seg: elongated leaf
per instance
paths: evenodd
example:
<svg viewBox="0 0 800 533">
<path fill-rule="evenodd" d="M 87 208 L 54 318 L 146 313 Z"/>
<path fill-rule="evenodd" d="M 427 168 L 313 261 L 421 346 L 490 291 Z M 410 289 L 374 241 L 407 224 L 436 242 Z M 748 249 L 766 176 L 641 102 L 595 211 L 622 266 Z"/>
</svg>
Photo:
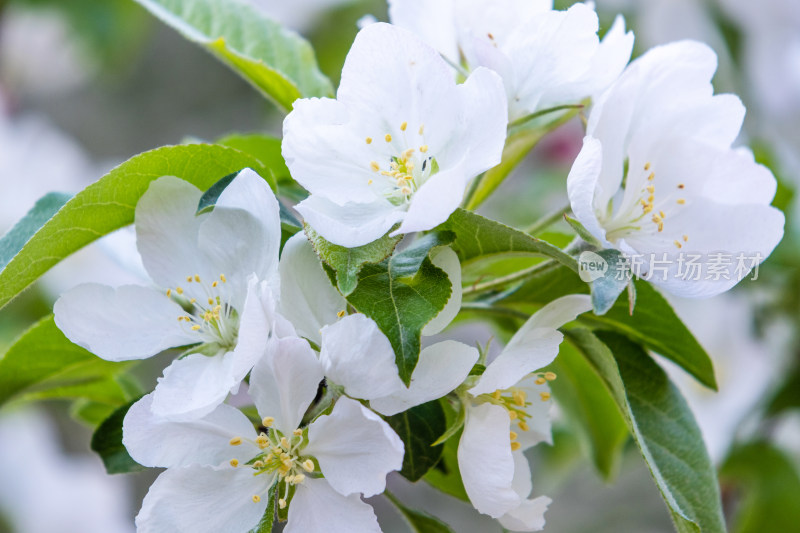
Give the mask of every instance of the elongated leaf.
<svg viewBox="0 0 800 533">
<path fill-rule="evenodd" d="M 281 139 L 263 134 L 232 134 L 216 140 L 216 144 L 230 147 L 250 155 L 257 159 L 263 164 L 262 168 L 256 170 L 269 181 L 274 190 L 276 185 L 292 180 L 281 151 Z"/>
<path fill-rule="evenodd" d="M 64 193 L 48 193 L 36 202 L 29 212 L 10 230 L 0 240 L 0 271 L 5 268 L 15 255 L 23 248 L 25 244 L 39 229 L 45 223 L 57 213 L 72 196 Z"/>
<path fill-rule="evenodd" d="M 119 408 L 96 429 L 91 439 L 91 449 L 101 457 L 106 468 L 107 473 L 112 474 L 128 473 L 146 470 L 146 468 L 133 460 L 122 443 L 123 431 L 123 421 L 128 411 L 135 401 L 131 402 Z"/>
<path fill-rule="evenodd" d="M 648 355 L 642 348 L 621 335 L 610 332 L 599 332 L 595 335 L 587 330 L 575 329 L 567 331 L 568 338 L 575 345 L 605 384 L 620 409 L 666 503 L 679 533 L 725 533 L 725 528 L 716 473 L 704 445 L 701 433 L 689 408 L 677 389 L 669 380 L 666 374 Z"/>
<path fill-rule="evenodd" d="M 554 258 L 577 273 L 577 262 L 571 257 L 555 246 L 501 223 L 462 209 L 457 209 L 441 227 L 452 231 L 457 235 L 453 246 L 463 263 L 479 258 L 504 254 L 511 255 L 539 255 Z"/>
<path fill-rule="evenodd" d="M 347 296 L 354 291 L 358 283 L 358 275 L 364 265 L 368 263 L 380 263 L 392 254 L 395 248 L 403 236 L 391 237 L 388 234 L 371 243 L 354 248 L 348 248 L 336 245 L 326 240 L 306 224 L 304 228 L 307 235 L 319 257 L 336 272 L 336 280 L 337 286 L 342 295 Z"/>
<path fill-rule="evenodd" d="M 358 311 L 372 318 L 389 340 L 394 350 L 399 374 L 406 384 L 410 383 L 411 375 L 418 362 L 423 327 L 435 317 L 445 306 L 450 297 L 452 290 L 448 275 L 432 263 L 428 256 L 433 248 L 450 243 L 455 235 L 449 232 L 438 232 L 429 234 L 415 242 L 407 249 L 378 264 L 365 264 L 360 272 L 356 289 L 345 298 Z"/>
<path fill-rule="evenodd" d="M 558 403 L 565 411 L 570 421 L 577 426 L 584 448 L 588 448 L 588 455 L 592 460 L 595 467 L 605 480 L 610 481 L 616 476 L 622 455 L 629 433 L 626 423 L 604 383 L 587 362 L 569 343 L 563 343 L 559 355 L 551 368 L 558 376 L 550 385 Z"/>
<path fill-rule="evenodd" d="M 268 19 L 256 8 L 238 0 L 135 0 L 164 22 L 174 28 L 190 40 L 204 47 L 278 105 L 287 111 L 291 110 L 293 101 L 303 97 L 330 96 L 333 92 L 330 81 L 319 71 L 311 45 L 297 34 Z"/>
<path fill-rule="evenodd" d="M 34 325 L 15 341 L 0 361 L 0 405 L 14 398 L 24 395 L 31 398 L 84 397 L 111 404 L 119 400 L 125 401 L 125 388 L 119 384 L 115 387 L 107 380 L 130 367 L 132 363 L 114 363 L 102 360 L 86 350 L 70 342 L 56 326 L 50 315 Z M 79 393 L 84 387 L 84 394 Z"/>
<path fill-rule="evenodd" d="M 428 471 L 424 478 L 425 482 L 443 492 L 468 503 L 469 498 L 464 487 L 458 466 L 457 451 L 463 428 L 458 430 L 444 443 L 441 457 L 438 463 Z M 447 399 L 440 399 L 439 402 L 444 411 L 447 426 L 450 427 L 455 424 L 459 414 Z"/>
<path fill-rule="evenodd" d="M 246 167 L 258 167 L 261 163 L 251 156 L 230 148 L 213 145 L 194 144 L 161 148 L 141 154 L 120 165 L 72 198 L 51 218 L 44 223 L 0 271 L 0 307 L 5 306 L 12 298 L 62 259 L 102 236 L 133 222 L 135 206 L 152 181 L 163 176 L 177 176 L 205 190 L 221 178 Z"/>
<path fill-rule="evenodd" d="M 455 533 L 450 527 L 438 519 L 424 512 L 412 509 L 400 502 L 397 498 L 387 491 L 384 494 L 395 506 L 398 509 L 408 525 L 414 533 Z"/>
<path fill-rule="evenodd" d="M 431 446 L 447 428 L 444 410 L 438 401 L 433 401 L 412 408 L 402 413 L 386 418 L 387 423 L 392 427 L 404 443 L 405 447 L 405 452 L 401 474 L 411 481 L 416 481 L 423 477 L 440 459 L 443 451 L 443 445 Z"/>
</svg>

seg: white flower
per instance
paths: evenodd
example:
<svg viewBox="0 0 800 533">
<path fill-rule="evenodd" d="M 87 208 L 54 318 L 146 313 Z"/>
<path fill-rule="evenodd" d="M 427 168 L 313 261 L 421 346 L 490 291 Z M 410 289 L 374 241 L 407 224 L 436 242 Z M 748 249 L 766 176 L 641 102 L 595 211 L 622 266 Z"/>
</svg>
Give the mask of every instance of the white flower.
<svg viewBox="0 0 800 533">
<path fill-rule="evenodd" d="M 277 201 L 265 181 L 249 169 L 241 172 L 223 192 L 211 213 L 195 215 L 202 191 L 182 180 L 166 176 L 153 182 L 136 207 L 135 223 L 139 253 L 156 287 L 125 285 L 116 289 L 98 284 L 81 285 L 64 294 L 56 303 L 54 309 L 56 323 L 69 339 L 107 360 L 118 361 L 147 358 L 169 348 L 201 343 L 191 354 L 175 361 L 166 369 L 156 388 L 153 403 L 154 411 L 163 416 L 199 417 L 208 413 L 236 388 L 263 352 L 270 329 L 263 305 L 264 293 L 277 284 L 278 252 L 280 241 L 279 209 Z"/>
<path fill-rule="evenodd" d="M 339 398 L 329 415 L 320 416 L 306 428 L 300 428 L 303 416 L 314 399 L 323 376 L 321 365 L 307 342 L 297 338 L 273 339 L 269 341 L 269 351 L 256 365 L 251 374 L 250 393 L 268 431 L 258 435 L 246 416 L 234 408 L 224 404 L 202 419 L 191 422 L 172 422 L 154 416 L 150 408 L 151 396 L 146 397 L 132 407 L 125 419 L 123 442 L 134 459 L 147 466 L 168 467 L 151 488 L 136 519 L 139 533 L 170 531 L 182 532 L 209 531 L 247 532 L 257 525 L 266 508 L 268 491 L 277 483 L 275 496 L 281 508 L 289 504 L 287 533 L 324 533 L 381 532 L 371 506 L 362 502 L 359 495 L 371 496 L 383 492 L 387 473 L 401 468 L 404 450 L 403 444 L 391 428 L 376 415 L 350 398 Z"/>
<path fill-rule="evenodd" d="M 652 49 L 632 65 L 596 104 L 591 113 L 583 148 L 568 177 L 568 191 L 575 217 L 606 247 L 614 247 L 631 256 L 643 255 L 646 259 L 633 269 L 636 274 L 648 277 L 648 256 L 664 262 L 668 270 L 652 276 L 651 281 L 680 296 L 697 297 L 710 296 L 729 289 L 748 273 L 749 267 L 737 273 L 737 257 L 765 259 L 783 236 L 784 215 L 770 206 L 777 184 L 769 170 L 755 163 L 750 151 L 730 148 L 739 133 L 745 111 L 739 99 L 732 95 L 714 95 L 710 81 L 716 68 L 716 57 L 712 50 L 698 42 L 685 41 Z M 682 260 L 696 252 L 708 263 L 712 254 L 723 252 L 730 255 L 723 276 L 681 276 Z"/>
<path fill-rule="evenodd" d="M 549 400 L 551 395 L 545 381 L 555 376 L 533 373 L 550 364 L 556 356 L 563 336 L 557 329 L 592 308 L 589 296 L 574 295 L 561 298 L 544 307 L 529 319 L 471 387 L 462 394 L 466 416 L 458 453 L 459 467 L 467 494 L 477 510 L 498 519 L 506 528 L 519 531 L 540 530 L 544 524 L 544 513 L 550 501 L 547 497 L 527 499 L 532 489 L 528 464 L 523 454 L 524 450 L 542 441 L 550 442 Z M 370 320 L 362 315 L 351 315 L 323 329 L 321 359 L 327 379 L 344 387 L 345 393 L 354 397 L 369 400 L 371 408 L 385 415 L 393 415 L 420 404 L 443 397 L 464 383 L 478 358 L 478 350 L 455 341 L 445 341 L 423 349 L 408 388 L 398 378 L 393 351 L 387 339 Z"/>
<path fill-rule="evenodd" d="M 507 118 L 505 98 L 501 81 L 497 75 L 485 69 L 478 69 L 461 85 L 456 84 L 450 68 L 438 53 L 407 31 L 379 22 L 360 31 L 346 60 L 337 99 L 299 99 L 284 123 L 283 153 L 293 177 L 312 194 L 296 208 L 317 232 L 333 243 L 350 247 L 366 244 L 384 235 L 397 223 L 402 223 L 393 235 L 430 229 L 445 221 L 461 202 L 467 184 L 475 176 L 499 163 L 506 135 Z"/>
<path fill-rule="evenodd" d="M 598 18 L 593 8 L 585 4 L 576 4 L 566 11 L 554 11 L 550 0 L 527 1 L 520 0 L 390 0 L 390 18 L 393 23 L 412 30 L 437 49 L 454 64 L 458 64 L 462 55 L 469 69 L 485 66 L 501 75 L 507 92 L 510 120 L 518 119 L 547 108 L 578 102 L 607 88 L 620 74 L 629 60 L 633 44 L 633 34 L 625 31 L 623 17 L 618 17 L 602 42 L 598 38 Z"/>
</svg>

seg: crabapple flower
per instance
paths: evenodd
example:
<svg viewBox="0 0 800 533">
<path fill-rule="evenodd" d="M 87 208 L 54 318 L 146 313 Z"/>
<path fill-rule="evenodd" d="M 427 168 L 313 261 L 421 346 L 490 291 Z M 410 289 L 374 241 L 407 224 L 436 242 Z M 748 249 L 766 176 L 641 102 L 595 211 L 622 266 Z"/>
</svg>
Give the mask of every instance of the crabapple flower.
<svg viewBox="0 0 800 533">
<path fill-rule="evenodd" d="M 585 228 L 606 247 L 614 247 L 631 257 L 632 271 L 680 297 L 708 297 L 728 290 L 771 252 L 783 236 L 784 215 L 770 205 L 776 190 L 776 180 L 768 169 L 756 163 L 750 151 L 730 148 L 739 133 L 746 110 L 735 95 L 713 95 L 711 79 L 716 69 L 716 56 L 708 46 L 689 40 L 654 48 L 633 63 L 620 78 L 596 103 L 590 116 L 583 147 L 572 168 L 567 182 L 572 211 Z M 721 274 L 686 275 L 687 257 L 707 263 L 720 263 Z M 654 275 L 647 260 L 634 261 L 641 257 L 658 259 L 660 274 Z"/>
<path fill-rule="evenodd" d="M 375 414 L 349 398 L 340 398 L 329 414 L 320 416 L 307 427 L 300 427 L 304 415 L 314 399 L 323 376 L 321 365 L 307 341 L 297 338 L 272 338 L 268 343 L 267 352 L 252 371 L 249 391 L 267 430 L 258 435 L 246 415 L 224 403 L 204 418 L 194 421 L 176 422 L 157 417 L 150 408 L 151 396 L 147 396 L 131 408 L 123 424 L 123 442 L 133 458 L 144 465 L 166 467 L 146 496 L 136 522 L 139 533 L 170 531 L 225 531 L 246 533 L 256 526 L 264 513 L 272 490 L 280 508 L 288 507 L 287 533 L 348 533 L 352 531 L 379 533 L 380 529 L 371 507 L 360 499 L 360 494 L 371 496 L 383 492 L 387 473 L 402 468 L 404 445 L 390 427 Z"/>
<path fill-rule="evenodd" d="M 158 415 L 176 417 L 198 417 L 209 413 L 235 390 L 263 352 L 263 346 L 270 332 L 261 301 L 266 285 L 277 287 L 278 255 L 280 228 L 278 202 L 265 181 L 247 168 L 239 174 L 220 196 L 213 212 L 195 215 L 202 192 L 191 184 L 173 177 L 163 177 L 152 183 L 136 207 L 135 220 L 138 247 L 144 266 L 154 282 L 154 287 L 124 285 L 116 289 L 98 284 L 83 284 L 65 293 L 54 306 L 56 324 L 70 340 L 107 360 L 118 361 L 148 358 L 168 348 L 197 344 L 190 354 L 175 361 L 166 369 L 155 390 L 152 405 Z"/>
<path fill-rule="evenodd" d="M 400 223 L 393 235 L 431 229 L 445 221 L 458 206 L 471 179 L 500 162 L 507 126 L 506 100 L 500 77 L 486 69 L 478 69 L 462 84 L 456 84 L 451 69 L 435 50 L 408 31 L 383 23 L 368 26 L 359 32 L 345 62 L 337 99 L 299 99 L 284 122 L 283 154 L 293 177 L 312 194 L 296 207 L 309 224 L 327 240 L 339 245 L 353 247 L 372 242 Z"/>
<path fill-rule="evenodd" d="M 564 104 L 575 103 L 597 94 L 611 85 L 629 62 L 633 44 L 633 34 L 625 31 L 625 21 L 620 15 L 601 42 L 598 37 L 598 18 L 593 8 L 581 2 L 564 11 L 552 10 L 552 0 L 436 0 L 389 0 L 389 12 L 392 23 L 413 31 L 438 50 L 454 64 L 460 64 L 462 57 L 468 70 L 486 66 L 501 75 L 506 89 L 510 120 L 519 119 L 541 110 Z"/>
</svg>

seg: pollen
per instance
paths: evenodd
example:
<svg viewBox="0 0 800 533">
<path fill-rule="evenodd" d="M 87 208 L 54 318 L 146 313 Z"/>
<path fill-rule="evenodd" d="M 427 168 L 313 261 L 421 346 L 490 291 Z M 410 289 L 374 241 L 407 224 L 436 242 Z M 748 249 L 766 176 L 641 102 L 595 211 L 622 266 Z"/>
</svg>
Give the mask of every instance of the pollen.
<svg viewBox="0 0 800 533">
<path fill-rule="evenodd" d="M 239 462 L 236 458 L 230 460 L 230 465 L 235 468 L 238 467 L 239 463 Z"/>
<path fill-rule="evenodd" d="M 193 325 L 190 330 L 197 331 L 201 329 L 201 326 L 199 325 Z"/>
<path fill-rule="evenodd" d="M 686 202 L 686 200 L 682 198 L 679 199 L 675 202 L 680 205 L 684 205 Z"/>
<path fill-rule="evenodd" d="M 368 145 L 372 143 L 373 139 L 370 137 L 366 137 L 365 141 Z"/>
<path fill-rule="evenodd" d="M 255 504 L 256 503 L 260 502 L 261 498 L 259 495 L 254 495 L 252 496 L 252 500 Z"/>
<path fill-rule="evenodd" d="M 310 460 L 306 460 L 302 465 L 303 469 L 310 473 L 314 471 L 315 467 L 313 461 L 309 459 Z"/>
<path fill-rule="evenodd" d="M 391 134 L 386 134 L 384 138 L 387 143 L 392 141 L 392 137 Z"/>
<path fill-rule="evenodd" d="M 199 283 L 201 280 L 200 276 L 197 274 L 195 274 L 194 279 L 194 281 Z"/>
<path fill-rule="evenodd" d="M 172 293 L 171 289 L 167 289 L 166 293 L 167 297 L 171 297 L 171 291 Z"/>
<path fill-rule="evenodd" d="M 511 449 L 512 451 L 516 451 L 520 449 L 521 448 L 521 444 L 520 443 L 515 441 L 516 442 L 511 442 Z"/>
<path fill-rule="evenodd" d="M 224 283 L 228 282 L 227 281 L 225 274 L 220 274 L 220 280 Z"/>
<path fill-rule="evenodd" d="M 287 503 L 285 499 L 282 498 L 278 500 L 278 504 L 280 509 L 285 509 L 287 505 Z"/>
<path fill-rule="evenodd" d="M 408 127 L 408 123 L 404 121 L 401 125 L 400 127 L 401 131 L 406 131 L 407 127 Z"/>
<path fill-rule="evenodd" d="M 427 153 L 429 148 L 428 145 L 423 145 L 419 147 L 420 152 L 425 153 Z"/>
<path fill-rule="evenodd" d="M 522 431 L 529 431 L 530 428 L 529 428 L 528 424 L 524 421 L 520 420 L 518 424 L 519 429 Z"/>
<path fill-rule="evenodd" d="M 276 418 L 269 416 L 262 419 L 262 425 L 267 428 L 271 427 L 274 423 Z"/>
<path fill-rule="evenodd" d="M 424 128 L 425 128 L 424 124 L 420 125 L 418 132 L 420 136 L 424 134 Z"/>
<path fill-rule="evenodd" d="M 182 295 L 184 291 L 183 288 L 179 287 L 176 287 L 176 292 L 180 295 Z"/>
<path fill-rule="evenodd" d="M 546 380 L 550 381 L 554 381 L 557 377 L 557 375 L 553 372 L 546 372 L 544 376 Z"/>
<path fill-rule="evenodd" d="M 688 242 L 689 238 L 689 236 L 684 234 L 682 238 L 684 242 Z"/>
<path fill-rule="evenodd" d="M 644 170 L 647 171 L 649 171 L 651 167 L 651 163 L 649 162 L 647 162 L 644 166 Z"/>
<path fill-rule="evenodd" d="M 680 249 L 682 248 L 682 244 L 677 240 L 675 240 L 674 243 L 677 248 Z"/>
<path fill-rule="evenodd" d="M 685 184 L 682 183 L 677 185 L 678 189 L 683 189 L 685 188 Z"/>
<path fill-rule="evenodd" d="M 293 435 L 296 436 L 302 436 L 303 432 L 301 429 L 296 429 L 293 431 Z"/>
<path fill-rule="evenodd" d="M 373 170 L 371 171 L 377 172 L 380 170 L 380 166 L 376 161 L 371 161 L 370 166 L 370 168 Z"/>
<path fill-rule="evenodd" d="M 541 377 L 535 380 L 535 384 L 540 385 L 544 384 L 547 380 L 545 378 Z"/>
<path fill-rule="evenodd" d="M 518 434 L 515 432 L 514 431 L 510 431 L 510 440 L 513 441 L 517 439 L 518 438 Z"/>
<path fill-rule="evenodd" d="M 229 444 L 232 446 L 238 446 L 242 444 L 242 438 L 237 436 L 230 439 Z"/>
<path fill-rule="evenodd" d="M 186 279 L 186 281 L 190 283 L 193 282 L 193 277 L 191 276 L 187 276 Z"/>
<path fill-rule="evenodd" d="M 544 402 L 550 400 L 551 396 L 552 395 L 548 392 L 541 392 L 540 395 L 541 400 Z"/>
</svg>

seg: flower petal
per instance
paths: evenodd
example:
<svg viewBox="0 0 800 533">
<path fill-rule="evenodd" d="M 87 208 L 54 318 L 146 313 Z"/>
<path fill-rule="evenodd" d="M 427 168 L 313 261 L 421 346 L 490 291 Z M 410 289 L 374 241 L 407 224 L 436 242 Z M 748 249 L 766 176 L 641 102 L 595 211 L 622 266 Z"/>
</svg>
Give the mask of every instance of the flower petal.
<svg viewBox="0 0 800 533">
<path fill-rule="evenodd" d="M 374 321 L 362 314 L 353 314 L 345 317 L 333 324 L 322 328 L 320 360 L 327 379 L 345 388 L 345 392 L 351 397 L 368 400 L 405 388 L 399 376 L 395 360 L 395 354 L 388 339 L 378 328 Z"/>
<path fill-rule="evenodd" d="M 444 271 L 447 275 L 451 284 L 451 295 L 446 305 L 422 330 L 422 336 L 429 336 L 438 334 L 448 326 L 460 311 L 463 291 L 462 284 L 461 266 L 457 255 L 450 247 L 443 247 L 435 250 L 431 256 L 431 260 L 433 264 Z"/>
<path fill-rule="evenodd" d="M 270 339 L 267 349 L 267 354 L 256 364 L 251 373 L 249 393 L 262 417 L 275 417 L 275 427 L 286 435 L 290 434 L 299 426 L 303 416 L 316 395 L 320 383 L 324 377 L 321 365 L 307 341 L 294 337 Z"/>
<path fill-rule="evenodd" d="M 153 394 L 152 411 L 158 416 L 177 421 L 183 421 L 199 418 L 208 414 L 221 404 L 234 387 L 238 387 L 239 382 L 233 374 L 229 359 L 221 354 L 210 356 L 197 353 L 176 360 L 164 370 L 163 377 L 159 378 Z"/>
<path fill-rule="evenodd" d="M 195 533 L 199 531 L 249 531 L 258 524 L 266 508 L 268 500 L 265 495 L 268 479 L 264 476 L 252 476 L 252 470 L 231 468 L 219 470 L 206 467 L 170 468 L 161 474 L 151 487 L 136 518 L 137 533 L 162 533 L 166 531 L 178 533 Z M 259 502 L 253 502 L 252 495 L 261 495 Z"/>
<path fill-rule="evenodd" d="M 257 436 L 253 425 L 241 411 L 225 404 L 219 406 L 209 414 L 202 418 L 185 422 L 176 422 L 155 416 L 151 411 L 152 393 L 137 402 L 128 410 L 123 423 L 123 444 L 133 458 L 140 464 L 150 467 L 181 467 L 193 465 L 210 466 L 218 466 L 236 458 L 242 465 L 259 454 L 261 450 L 252 442 Z M 230 446 L 230 440 L 235 437 L 242 437 L 242 445 Z"/>
<path fill-rule="evenodd" d="M 521 498 L 513 489 L 512 485 L 515 469 L 509 436 L 510 430 L 510 419 L 507 411 L 502 407 L 486 403 L 469 408 L 457 454 L 458 463 L 465 489 L 474 507 L 480 512 L 496 518 L 519 506 Z"/>
<path fill-rule="evenodd" d="M 520 444 L 520 450 L 524 451 L 537 444 L 544 442 L 552 445 L 552 426 L 550 412 L 553 402 L 550 398 L 550 387 L 546 384 L 536 385 L 536 376 L 531 376 L 518 383 L 516 387 L 520 389 L 526 394 L 527 400 L 530 404 L 523 409 L 530 416 L 526 421 L 528 430 L 524 431 L 518 428 L 513 429 L 519 435 L 517 440 Z"/>
<path fill-rule="evenodd" d="M 423 403 L 440 398 L 457 388 L 468 376 L 479 356 L 478 349 L 459 342 L 448 340 L 427 347 L 421 351 L 418 363 L 413 373 L 409 387 L 402 386 L 398 391 L 390 395 L 371 400 L 370 407 L 383 415 L 391 416 Z"/>
<path fill-rule="evenodd" d="M 324 479 L 308 479 L 298 486 L 289 508 L 288 521 L 285 529 L 285 533 L 381 533 L 375 514 L 371 506 L 363 502 L 358 494 L 343 496 L 332 488 Z"/>
<path fill-rule="evenodd" d="M 314 229 L 327 240 L 338 245 L 348 247 L 355 247 L 370 243 L 386 234 L 396 223 L 403 219 L 405 215 L 401 207 L 394 206 L 384 199 L 378 199 L 370 203 L 346 203 L 340 206 L 320 196 L 312 195 L 299 203 L 295 208 Z"/>
<path fill-rule="evenodd" d="M 168 348 L 196 343 L 199 339 L 183 328 L 176 318 L 185 314 L 182 308 L 159 291 L 135 285 L 127 285 L 116 288 L 91 283 L 77 286 L 61 296 L 54 305 L 55 323 L 70 340 L 104 359 L 111 361 L 119 361 L 148 358 Z"/>
<path fill-rule="evenodd" d="M 319 259 L 310 243 L 303 232 L 299 232 L 288 240 L 284 246 L 280 260 L 281 308 L 282 313 L 294 326 L 300 336 L 307 338 L 319 345 L 321 341 L 320 331 L 324 325 L 336 323 L 337 313 L 347 308 L 346 301 L 334 287 L 323 269 Z"/>
<path fill-rule="evenodd" d="M 412 31 L 454 64 L 459 64 L 460 54 L 458 48 L 455 8 L 453 0 L 444 0 L 433 2 L 426 0 L 389 0 L 389 17 L 392 24 Z"/>
<path fill-rule="evenodd" d="M 527 499 L 532 489 L 531 472 L 528 462 L 521 450 L 513 453 L 515 466 L 514 481 L 514 489 L 522 499 L 520 505 L 499 518 L 499 522 L 506 528 L 515 531 L 538 531 L 543 529 L 545 523 L 544 514 L 552 500 L 544 496 L 533 499 Z"/>
<path fill-rule="evenodd" d="M 374 413 L 352 399 L 341 397 L 337 401 L 330 415 L 319 416 L 309 427 L 308 433 L 309 443 L 303 451 L 318 460 L 322 473 L 333 489 L 345 496 L 361 492 L 368 497 L 381 493 L 385 490 L 387 473 L 401 469 L 404 455 L 404 445 L 390 426 Z"/>
<path fill-rule="evenodd" d="M 582 148 L 574 162 L 567 179 L 567 190 L 572 210 L 577 220 L 596 238 L 606 246 L 611 247 L 611 243 L 607 242 L 605 229 L 601 226 L 596 213 L 601 212 L 604 207 L 617 192 L 616 188 L 612 190 L 605 189 L 606 185 L 599 182 L 603 165 L 603 145 L 596 139 L 589 136 L 584 138 Z M 617 188 L 619 184 L 613 184 L 609 185 Z"/>
<path fill-rule="evenodd" d="M 591 300 L 588 295 L 569 295 L 553 301 L 535 313 L 515 334 L 503 350 L 487 368 L 475 387 L 469 390 L 470 394 L 477 395 L 511 387 L 530 373 L 545 367 L 556 358 L 563 335 L 556 329 L 576 318 L 580 314 L 592 309 Z"/>
</svg>

